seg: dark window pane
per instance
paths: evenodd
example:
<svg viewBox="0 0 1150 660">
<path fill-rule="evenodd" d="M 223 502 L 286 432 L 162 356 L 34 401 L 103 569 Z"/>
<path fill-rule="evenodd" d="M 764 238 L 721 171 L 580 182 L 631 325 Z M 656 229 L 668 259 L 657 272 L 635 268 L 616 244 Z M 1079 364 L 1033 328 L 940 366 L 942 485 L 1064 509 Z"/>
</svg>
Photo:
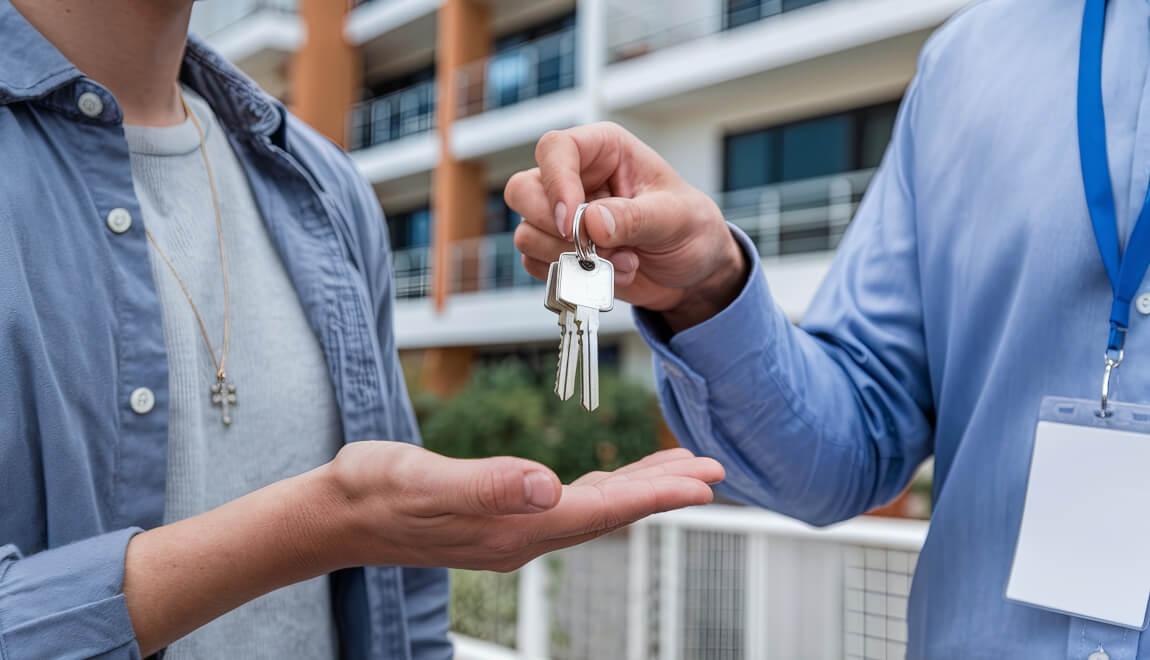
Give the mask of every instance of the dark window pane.
<svg viewBox="0 0 1150 660">
<path fill-rule="evenodd" d="M 731 29 L 754 22 L 762 18 L 762 0 L 727 0 L 726 15 L 726 29 Z"/>
<path fill-rule="evenodd" d="M 852 134 L 852 118 L 848 115 L 839 115 L 798 123 L 781 129 L 781 182 L 823 176 L 851 170 Z"/>
<path fill-rule="evenodd" d="M 389 233 L 392 250 L 398 250 L 429 246 L 431 237 L 432 213 L 428 207 L 396 213 L 387 213 Z"/>
<path fill-rule="evenodd" d="M 898 107 L 898 103 L 889 103 L 869 109 L 865 114 L 865 118 L 863 122 L 860 150 L 860 168 L 867 169 L 878 167 L 880 163 L 891 138 Z"/>
<path fill-rule="evenodd" d="M 782 0 L 782 11 L 785 12 L 819 3 L 824 0 Z"/>
<path fill-rule="evenodd" d="M 770 131 L 759 131 L 730 137 L 727 141 L 725 170 L 726 174 L 726 190 L 737 190 L 765 185 L 777 180 L 774 165 L 774 156 L 772 147 L 773 137 Z"/>
</svg>

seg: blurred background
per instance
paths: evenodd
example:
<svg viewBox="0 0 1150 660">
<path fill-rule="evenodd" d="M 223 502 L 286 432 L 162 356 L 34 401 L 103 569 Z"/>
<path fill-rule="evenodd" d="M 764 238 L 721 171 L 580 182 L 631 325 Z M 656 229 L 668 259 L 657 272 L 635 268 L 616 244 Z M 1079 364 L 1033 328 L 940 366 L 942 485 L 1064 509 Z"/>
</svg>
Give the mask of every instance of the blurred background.
<svg viewBox="0 0 1150 660">
<path fill-rule="evenodd" d="M 619 122 L 658 150 L 689 182 L 708 193 L 756 242 L 776 300 L 792 319 L 800 320 L 887 146 L 899 101 L 915 71 L 917 55 L 928 36 L 969 0 L 365 0 L 219 0 L 196 4 L 192 29 L 305 120 L 346 149 L 376 192 L 388 218 L 398 300 L 394 318 L 403 365 L 428 447 L 461 458 L 509 453 L 544 461 L 568 479 L 592 469 L 610 469 L 676 442 L 659 416 L 648 349 L 635 332 L 626 303 L 601 318 L 602 409 L 593 416 L 551 395 L 559 334 L 555 318 L 543 306 L 543 289 L 523 271 L 511 240 L 518 218 L 502 201 L 503 185 L 513 172 L 533 166 L 534 142 L 546 131 L 604 119 Z M 740 660 L 744 658 L 903 658 L 907 591 L 929 516 L 931 472 L 928 464 L 905 494 L 882 510 L 822 531 L 777 515 L 728 503 L 658 517 L 586 546 L 544 557 L 511 576 L 455 571 L 451 621 L 461 659 L 652 660 Z"/>
</svg>

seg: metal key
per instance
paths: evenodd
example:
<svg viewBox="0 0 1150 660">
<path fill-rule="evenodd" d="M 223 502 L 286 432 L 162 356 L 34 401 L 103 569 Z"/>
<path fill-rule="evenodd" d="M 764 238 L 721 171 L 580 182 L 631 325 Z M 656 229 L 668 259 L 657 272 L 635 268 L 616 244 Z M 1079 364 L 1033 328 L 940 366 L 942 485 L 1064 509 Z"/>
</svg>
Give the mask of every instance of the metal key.
<svg viewBox="0 0 1150 660">
<path fill-rule="evenodd" d="M 578 355 L 572 347 L 575 340 L 577 327 L 575 323 L 573 310 L 558 300 L 556 293 L 558 280 L 558 261 L 550 265 L 547 284 L 547 296 L 545 302 L 545 307 L 558 315 L 558 324 L 560 328 L 560 342 L 554 391 L 561 399 L 566 400 L 572 396 L 574 385 L 574 362 Z"/>
<path fill-rule="evenodd" d="M 578 253 L 564 253 L 559 257 L 556 287 L 556 301 L 573 309 L 578 345 L 578 356 L 582 371 L 582 405 L 589 411 L 596 410 L 599 404 L 598 379 L 598 345 L 599 313 L 612 310 L 614 299 L 614 276 L 613 265 L 608 261 L 591 254 L 582 259 Z M 572 381 L 574 373 L 572 369 L 564 375 Z"/>
</svg>

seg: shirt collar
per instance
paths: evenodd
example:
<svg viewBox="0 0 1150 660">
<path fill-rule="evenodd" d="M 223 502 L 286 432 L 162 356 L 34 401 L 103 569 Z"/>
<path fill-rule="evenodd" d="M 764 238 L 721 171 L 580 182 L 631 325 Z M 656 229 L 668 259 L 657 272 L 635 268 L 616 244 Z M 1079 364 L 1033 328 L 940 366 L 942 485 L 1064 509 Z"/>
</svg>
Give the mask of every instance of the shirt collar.
<svg viewBox="0 0 1150 660">
<path fill-rule="evenodd" d="M 192 34 L 188 40 L 181 75 L 182 81 L 206 99 L 222 123 L 230 129 L 271 136 L 283 121 L 284 109 L 280 103 L 266 94 L 251 80 Z M 3 45 L 0 49 L 0 105 L 42 98 L 83 78 L 83 74 L 14 7 L 9 0 L 0 0 L 0 33 L 3 37 Z"/>
</svg>

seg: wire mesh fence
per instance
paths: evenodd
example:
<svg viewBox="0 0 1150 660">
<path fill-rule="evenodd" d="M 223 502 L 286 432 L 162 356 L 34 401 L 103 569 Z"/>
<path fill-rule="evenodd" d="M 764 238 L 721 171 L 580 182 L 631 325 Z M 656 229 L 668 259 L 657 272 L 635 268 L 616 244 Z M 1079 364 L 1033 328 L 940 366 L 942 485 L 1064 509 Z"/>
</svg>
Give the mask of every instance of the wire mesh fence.
<svg viewBox="0 0 1150 660">
<path fill-rule="evenodd" d="M 462 651 L 459 658 L 552 658 L 556 660 L 753 660 L 779 658 L 848 658 L 852 660 L 900 660 L 905 656 L 907 596 L 926 526 L 923 522 L 865 518 L 819 531 L 775 514 L 736 507 L 715 506 L 664 515 L 591 543 L 552 554 L 520 573 L 514 585 L 518 608 L 508 602 L 509 583 L 475 581 L 491 589 L 481 607 L 466 617 L 468 628 L 455 627 L 456 633 L 498 644 L 505 655 L 470 656 Z M 454 598 L 458 608 L 475 598 L 472 592 Z"/>
</svg>

